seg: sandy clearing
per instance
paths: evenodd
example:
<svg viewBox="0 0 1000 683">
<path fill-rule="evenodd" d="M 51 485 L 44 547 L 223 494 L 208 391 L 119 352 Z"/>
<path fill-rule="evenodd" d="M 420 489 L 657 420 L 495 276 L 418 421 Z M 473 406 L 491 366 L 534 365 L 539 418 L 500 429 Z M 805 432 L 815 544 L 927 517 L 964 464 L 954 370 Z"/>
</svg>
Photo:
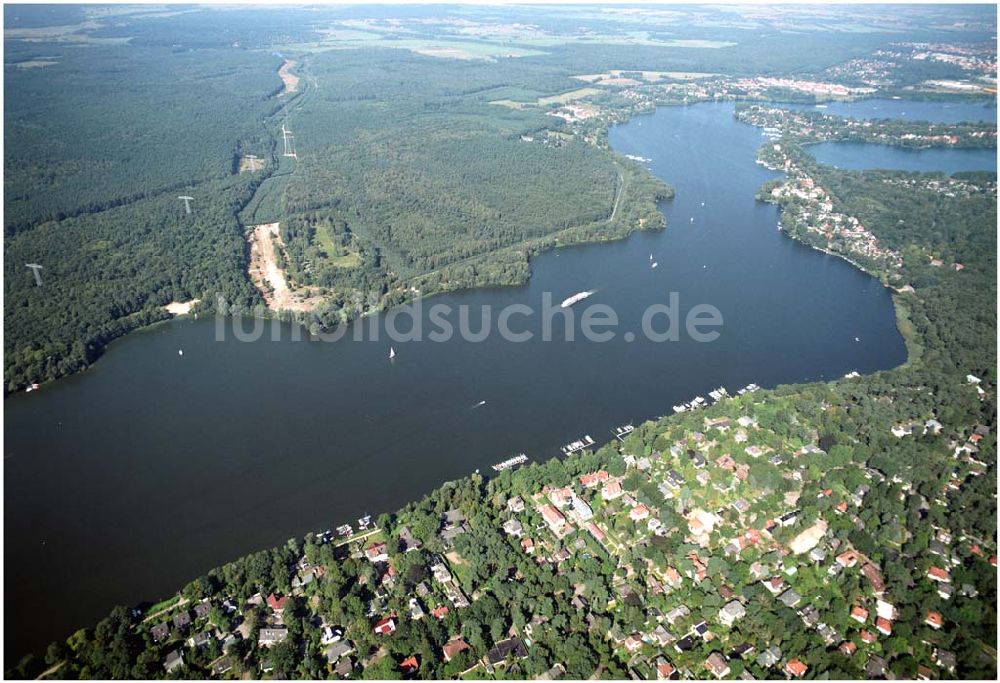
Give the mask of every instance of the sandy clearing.
<svg viewBox="0 0 1000 683">
<path fill-rule="evenodd" d="M 255 287 L 261 292 L 270 310 L 312 311 L 323 301 L 320 297 L 302 296 L 290 288 L 283 270 L 278 263 L 278 249 L 285 256 L 284 245 L 279 232 L 280 223 L 275 223 L 251 226 L 247 237 L 250 242 L 250 263 L 247 271 Z"/>
<path fill-rule="evenodd" d="M 290 93 L 298 92 L 299 77 L 291 73 L 290 69 L 296 65 L 295 61 L 286 59 L 280 68 L 278 73 L 284 84 L 285 92 Z"/>
<path fill-rule="evenodd" d="M 174 301 L 163 307 L 167 312 L 176 315 L 185 315 L 189 313 L 194 306 L 200 302 L 200 299 L 196 298 L 186 302 L 180 302 Z"/>
</svg>

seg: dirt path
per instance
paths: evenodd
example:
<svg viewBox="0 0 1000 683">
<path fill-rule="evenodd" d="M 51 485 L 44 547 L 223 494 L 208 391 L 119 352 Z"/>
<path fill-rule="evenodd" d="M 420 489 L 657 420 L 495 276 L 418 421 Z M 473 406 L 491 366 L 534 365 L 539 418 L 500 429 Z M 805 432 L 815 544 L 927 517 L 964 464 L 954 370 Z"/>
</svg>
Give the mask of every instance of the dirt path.
<svg viewBox="0 0 1000 683">
<path fill-rule="evenodd" d="M 300 78 L 289 71 L 297 64 L 292 60 L 286 59 L 280 68 L 278 73 L 284 84 L 286 94 L 297 92 Z"/>
</svg>

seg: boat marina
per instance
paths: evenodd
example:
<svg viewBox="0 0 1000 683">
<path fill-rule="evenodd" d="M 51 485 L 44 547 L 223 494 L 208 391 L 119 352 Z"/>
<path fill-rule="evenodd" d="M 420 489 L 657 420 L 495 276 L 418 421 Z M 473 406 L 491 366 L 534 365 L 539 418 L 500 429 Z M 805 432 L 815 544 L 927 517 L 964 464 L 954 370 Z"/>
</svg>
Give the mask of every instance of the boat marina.
<svg viewBox="0 0 1000 683">
<path fill-rule="evenodd" d="M 590 435 L 585 435 L 583 439 L 575 441 L 562 447 L 562 452 L 567 455 L 571 454 L 594 445 L 595 441 Z"/>
<path fill-rule="evenodd" d="M 492 469 L 498 472 L 500 472 L 524 463 L 529 459 L 524 453 L 522 453 L 492 465 Z"/>
<path fill-rule="evenodd" d="M 612 432 L 615 437 L 616 438 L 621 441 L 624 441 L 624 437 L 631 433 L 635 428 L 631 423 L 614 428 Z"/>
</svg>

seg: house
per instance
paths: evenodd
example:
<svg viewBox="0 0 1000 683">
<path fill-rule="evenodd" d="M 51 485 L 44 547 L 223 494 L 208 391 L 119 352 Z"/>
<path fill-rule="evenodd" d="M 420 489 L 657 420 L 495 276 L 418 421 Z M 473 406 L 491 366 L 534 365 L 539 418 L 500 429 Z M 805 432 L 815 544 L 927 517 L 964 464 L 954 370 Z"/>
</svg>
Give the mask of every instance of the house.
<svg viewBox="0 0 1000 683">
<path fill-rule="evenodd" d="M 790 677 L 802 677 L 808 670 L 808 666 L 798 659 L 792 659 L 787 662 L 783 668 L 784 672 Z"/>
<path fill-rule="evenodd" d="M 348 678 L 353 671 L 354 667 L 354 663 L 351 657 L 342 657 L 337 663 L 334 669 L 334 674 L 341 678 Z"/>
<path fill-rule="evenodd" d="M 166 656 L 164 664 L 164 668 L 167 673 L 172 673 L 179 668 L 184 666 L 184 661 L 182 652 L 179 650 L 174 650 L 169 653 Z"/>
<path fill-rule="evenodd" d="M 777 599 L 790 608 L 794 608 L 801 600 L 801 596 L 796 592 L 790 588 L 779 596 Z"/>
<path fill-rule="evenodd" d="M 330 626 L 324 626 L 321 633 L 321 645 L 326 646 L 340 641 L 343 636 L 343 629 L 339 628 L 334 628 Z"/>
<path fill-rule="evenodd" d="M 918 665 L 916 675 L 917 680 L 931 680 L 934 676 L 934 672 L 930 668 L 923 665 Z"/>
<path fill-rule="evenodd" d="M 860 637 L 863 643 L 868 644 L 874 644 L 877 640 L 877 636 L 873 633 L 867 630 L 860 630 Z"/>
<path fill-rule="evenodd" d="M 954 653 L 936 648 L 933 653 L 935 659 L 935 663 L 939 666 L 953 672 L 955 669 L 957 660 Z"/>
<path fill-rule="evenodd" d="M 509 510 L 513 513 L 522 513 L 525 509 L 525 504 L 523 500 L 520 496 L 516 496 L 507 500 L 507 506 Z"/>
<path fill-rule="evenodd" d="M 551 505 L 546 505 L 541 508 L 541 512 L 543 519 L 553 532 L 558 535 L 565 529 L 566 521 L 564 517 L 556 508 Z"/>
<path fill-rule="evenodd" d="M 561 509 L 571 506 L 575 496 L 574 492 L 568 487 L 559 489 L 554 489 L 549 492 L 548 498 L 555 506 Z"/>
<path fill-rule="evenodd" d="M 215 638 L 210 631 L 203 631 L 192 636 L 189 640 L 190 646 L 197 649 L 201 649 L 208 645 Z"/>
<path fill-rule="evenodd" d="M 405 676 L 413 676 L 419 669 L 419 661 L 416 655 L 411 655 L 402 661 L 399 666 L 401 673 Z"/>
<path fill-rule="evenodd" d="M 196 604 L 193 608 L 194 613 L 196 619 L 207 619 L 211 611 L 211 603 L 207 601 Z"/>
<path fill-rule="evenodd" d="M 785 585 L 783 580 L 779 577 L 776 576 L 771 578 L 767 579 L 762 582 L 766 589 L 773 595 L 781 593 Z"/>
<path fill-rule="evenodd" d="M 941 614 L 936 611 L 929 611 L 926 616 L 924 622 L 927 625 L 937 630 L 943 627 L 943 620 Z"/>
<path fill-rule="evenodd" d="M 524 643 L 517 637 L 497 642 L 494 647 L 488 651 L 487 658 L 490 664 L 495 667 L 504 663 L 509 659 L 524 659 L 528 657 L 528 653 Z"/>
<path fill-rule="evenodd" d="M 601 495 L 603 500 L 608 501 L 614 500 L 622 496 L 624 492 L 619 481 L 611 481 L 602 488 Z"/>
<path fill-rule="evenodd" d="M 935 566 L 931 566 L 928 570 L 927 575 L 931 580 L 943 583 L 950 583 L 950 575 L 948 571 L 939 568 Z"/>
<path fill-rule="evenodd" d="M 409 599 L 409 606 L 410 616 L 412 620 L 420 620 L 425 614 L 419 602 L 414 596 Z"/>
<path fill-rule="evenodd" d="M 877 679 L 885 677 L 885 660 L 877 655 L 872 655 L 866 664 L 864 669 L 865 677 L 869 679 Z"/>
<path fill-rule="evenodd" d="M 191 624 L 191 620 L 190 613 L 185 610 L 175 615 L 172 620 L 175 627 L 179 630 L 183 630 Z"/>
<path fill-rule="evenodd" d="M 709 670 L 716 678 L 720 679 L 728 676 L 731 670 L 725 658 L 719 652 L 714 652 L 705 660 L 705 668 Z"/>
<path fill-rule="evenodd" d="M 867 622 L 869 611 L 859 606 L 853 606 L 851 610 L 850 617 L 859 623 L 863 624 Z"/>
<path fill-rule="evenodd" d="M 400 551 L 405 553 L 419 550 L 422 546 L 422 542 L 413 536 L 411 530 L 407 527 L 402 527 L 399 532 L 399 543 L 398 547 Z"/>
<path fill-rule="evenodd" d="M 160 642 L 169 637 L 170 630 L 168 624 L 164 622 L 153 626 L 151 630 L 151 635 L 154 642 Z"/>
<path fill-rule="evenodd" d="M 693 649 L 695 645 L 694 637 L 688 635 L 674 643 L 674 646 L 677 651 L 682 653 L 687 652 Z"/>
<path fill-rule="evenodd" d="M 275 614 L 282 614 L 287 604 L 288 599 L 287 596 L 278 597 L 276 594 L 272 593 L 266 599 L 267 604 Z"/>
<path fill-rule="evenodd" d="M 328 664 L 335 664 L 340 658 L 353 652 L 353 647 L 346 641 L 342 641 L 331 645 L 326 649 L 325 654 Z"/>
<path fill-rule="evenodd" d="M 509 535 L 516 537 L 520 537 L 523 532 L 523 528 L 520 522 L 514 518 L 506 522 L 503 526 L 504 531 Z"/>
<path fill-rule="evenodd" d="M 892 632 L 892 623 L 888 620 L 881 617 L 876 618 L 876 629 L 885 636 L 890 636 Z"/>
<path fill-rule="evenodd" d="M 365 551 L 365 557 L 371 562 L 375 563 L 388 561 L 389 557 L 387 551 L 387 544 L 384 542 L 375 542 L 368 546 Z"/>
<path fill-rule="evenodd" d="M 597 525 L 591 522 L 586 525 L 587 529 L 595 539 L 599 542 L 603 544 L 605 541 L 606 537 L 604 533 Z"/>
<path fill-rule="evenodd" d="M 851 641 L 845 641 L 840 644 L 838 648 L 841 653 L 846 657 L 850 657 L 856 652 L 857 648 L 856 644 Z"/>
<path fill-rule="evenodd" d="M 585 522 L 593 517 L 593 511 L 589 504 L 581 498 L 576 497 L 573 501 L 572 505 L 573 511 L 577 519 L 581 522 Z"/>
<path fill-rule="evenodd" d="M 883 595 L 885 591 L 885 585 L 878 569 L 873 563 L 864 563 L 860 571 L 870 583 L 873 593 L 877 596 Z"/>
<path fill-rule="evenodd" d="M 625 649 L 630 653 L 634 653 L 641 649 L 643 642 L 641 638 L 638 634 L 632 634 L 625 640 L 624 645 Z"/>
<path fill-rule="evenodd" d="M 678 676 L 676 668 L 664 657 L 660 654 L 655 661 L 654 666 L 656 673 L 657 680 L 672 680 L 677 678 Z"/>
<path fill-rule="evenodd" d="M 439 620 L 443 620 L 447 615 L 450 611 L 448 607 L 443 605 L 435 608 L 431 612 L 434 617 Z"/>
<path fill-rule="evenodd" d="M 447 567 L 443 563 L 439 562 L 431 566 L 432 575 L 436 581 L 443 584 L 448 583 L 453 579 Z"/>
<path fill-rule="evenodd" d="M 600 470 L 593 473 L 585 474 L 580 477 L 580 482 L 583 487 L 588 488 L 593 488 L 607 481 L 610 475 L 605 470 Z"/>
<path fill-rule="evenodd" d="M 443 658 L 445 662 L 449 662 L 462 652 L 469 651 L 472 649 L 460 634 L 448 640 L 442 647 Z"/>
<path fill-rule="evenodd" d="M 650 640 L 661 648 L 675 641 L 677 639 L 660 623 L 650 634 Z"/>
<path fill-rule="evenodd" d="M 677 589 L 682 585 L 683 579 L 680 573 L 677 569 L 671 566 L 668 566 L 663 573 L 664 580 L 669 587 L 673 589 Z"/>
<path fill-rule="evenodd" d="M 758 665 L 762 668 L 769 668 L 774 666 L 781 660 L 782 654 L 781 650 L 776 646 L 770 646 L 761 652 L 756 659 Z"/>
<path fill-rule="evenodd" d="M 892 604 L 880 599 L 876 600 L 876 611 L 878 616 L 890 621 L 895 620 L 897 615 L 896 609 Z"/>
<path fill-rule="evenodd" d="M 378 622 L 373 629 L 373 633 L 381 635 L 390 635 L 396 631 L 396 625 L 394 619 L 390 617 L 382 619 Z"/>
<path fill-rule="evenodd" d="M 650 516 L 650 509 L 641 503 L 632 508 L 629 515 L 632 520 L 636 522 L 643 520 Z"/>
<path fill-rule="evenodd" d="M 534 551 L 534 541 L 530 538 L 526 538 L 521 540 L 521 546 L 525 553 L 532 554 Z"/>
<path fill-rule="evenodd" d="M 719 621 L 725 626 L 730 627 L 738 620 L 742 618 L 746 615 L 745 607 L 737 600 L 732 600 L 723 607 L 719 612 Z"/>
<path fill-rule="evenodd" d="M 261 628 L 258 637 L 258 645 L 262 647 L 268 647 L 282 642 L 287 638 L 288 632 L 286 628 Z"/>
<path fill-rule="evenodd" d="M 537 680 L 560 680 L 565 673 L 565 668 L 563 664 L 558 663 L 539 676 Z"/>
<path fill-rule="evenodd" d="M 222 657 L 212 665 L 212 673 L 214 677 L 219 677 L 231 670 L 232 666 L 231 659 L 228 657 Z"/>
</svg>

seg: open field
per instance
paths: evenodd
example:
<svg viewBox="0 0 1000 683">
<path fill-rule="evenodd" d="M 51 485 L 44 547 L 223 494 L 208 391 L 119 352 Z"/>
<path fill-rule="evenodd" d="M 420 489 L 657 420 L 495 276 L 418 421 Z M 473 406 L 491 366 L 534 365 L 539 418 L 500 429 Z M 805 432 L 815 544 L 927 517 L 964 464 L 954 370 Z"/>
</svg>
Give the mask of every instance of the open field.
<svg viewBox="0 0 1000 683">
<path fill-rule="evenodd" d="M 541 98 L 537 100 L 538 105 L 543 106 L 549 106 L 555 104 L 564 104 L 603 92 L 596 88 L 581 88 L 579 89 L 553 96 Z"/>
<path fill-rule="evenodd" d="M 248 268 L 248 274 L 255 287 L 260 291 L 270 310 L 310 311 L 316 307 L 320 300 L 294 290 L 289 286 L 283 267 L 279 262 L 279 256 L 282 261 L 286 258 L 283 242 L 279 231 L 280 223 L 269 223 L 249 227 L 248 239 L 250 244 L 250 264 Z"/>
<path fill-rule="evenodd" d="M 280 68 L 278 74 L 284 85 L 284 93 L 291 93 L 297 92 L 300 78 L 290 71 L 297 64 L 292 60 L 286 59 Z"/>
</svg>

